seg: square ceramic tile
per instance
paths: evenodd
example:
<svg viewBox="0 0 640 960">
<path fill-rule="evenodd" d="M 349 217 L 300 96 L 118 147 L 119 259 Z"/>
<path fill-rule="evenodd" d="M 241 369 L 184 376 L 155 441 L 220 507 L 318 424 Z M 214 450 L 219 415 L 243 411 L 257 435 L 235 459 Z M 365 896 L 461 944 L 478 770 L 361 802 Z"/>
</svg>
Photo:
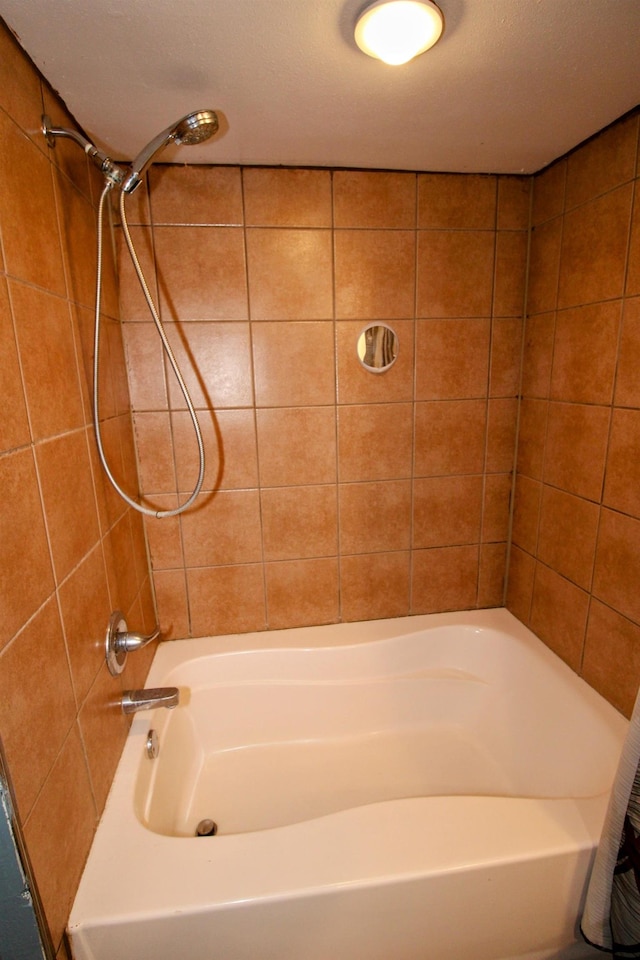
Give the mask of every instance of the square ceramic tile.
<svg viewBox="0 0 640 960">
<path fill-rule="evenodd" d="M 153 223 L 157 225 L 191 225 L 195 224 L 214 225 L 241 225 L 243 221 L 241 175 L 240 169 L 236 167 L 193 165 L 154 164 L 149 172 L 151 213 Z"/>
<path fill-rule="evenodd" d="M 332 321 L 288 322 L 287 321 L 253 323 L 251 332 L 256 406 L 285 406 L 331 404 L 335 402 L 334 326 Z"/>
<path fill-rule="evenodd" d="M 536 568 L 531 611 L 530 628 L 576 672 L 580 666 L 584 646 L 589 600 L 589 595 L 574 584 L 543 564 L 537 563 Z"/>
<path fill-rule="evenodd" d="M 451 546 L 433 549 L 415 550 L 413 556 L 411 613 L 416 614 L 470 609 L 476 606 L 477 598 L 479 563 L 479 546 Z"/>
<path fill-rule="evenodd" d="M 435 174 L 419 174 L 418 179 L 418 224 L 420 228 L 480 229 L 495 230 L 496 220 L 497 177 L 478 174 Z"/>
<path fill-rule="evenodd" d="M 415 232 L 406 230 L 341 230 L 335 232 L 335 279 L 336 315 L 337 319 L 388 320 L 414 317 L 415 288 Z"/>
<path fill-rule="evenodd" d="M 413 422 L 413 405 L 406 403 L 344 405 L 338 408 L 338 457 L 340 482 L 389 479 L 410 477 L 412 470 Z"/>
<path fill-rule="evenodd" d="M 331 234 L 330 230 L 249 228 L 246 232 L 250 312 L 252 320 L 326 320 L 333 318 L 333 279 L 331 245 Z"/>
<path fill-rule="evenodd" d="M 416 226 L 416 178 L 415 174 L 378 171 L 338 170 L 333 173 L 334 221 L 335 228 L 351 228 L 410 229 Z"/>
<path fill-rule="evenodd" d="M 330 227 L 332 223 L 331 202 L 331 172 L 322 170 L 288 168 L 247 167 L 242 170 L 246 226 L 283 227 Z"/>
<path fill-rule="evenodd" d="M 494 249 L 494 232 L 489 230 L 481 231 L 459 230 L 455 231 L 433 230 L 420 230 L 418 236 L 417 316 L 427 318 L 490 317 L 493 285 Z"/>
</svg>

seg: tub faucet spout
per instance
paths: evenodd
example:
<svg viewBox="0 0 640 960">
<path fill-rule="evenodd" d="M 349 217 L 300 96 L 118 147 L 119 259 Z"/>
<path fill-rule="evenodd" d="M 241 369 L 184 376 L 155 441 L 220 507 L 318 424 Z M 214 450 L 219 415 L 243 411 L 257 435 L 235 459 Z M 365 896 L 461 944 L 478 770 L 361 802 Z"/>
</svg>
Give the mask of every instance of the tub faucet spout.
<svg viewBox="0 0 640 960">
<path fill-rule="evenodd" d="M 149 710 L 161 707 L 172 709 L 179 705 L 179 690 L 175 687 L 156 688 L 129 690 L 123 693 L 121 704 L 123 713 L 129 714 L 144 710 Z"/>
</svg>

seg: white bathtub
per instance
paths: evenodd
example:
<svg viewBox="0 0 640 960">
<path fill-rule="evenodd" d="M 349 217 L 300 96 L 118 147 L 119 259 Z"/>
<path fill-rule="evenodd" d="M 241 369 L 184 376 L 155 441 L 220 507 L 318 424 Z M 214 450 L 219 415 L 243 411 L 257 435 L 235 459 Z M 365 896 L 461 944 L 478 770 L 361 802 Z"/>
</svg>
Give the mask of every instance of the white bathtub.
<svg viewBox="0 0 640 960">
<path fill-rule="evenodd" d="M 590 955 L 575 933 L 586 882 L 627 722 L 504 609 L 172 642 L 159 646 L 146 686 L 176 685 L 182 690 L 179 708 L 136 715 L 70 916 L 69 929 L 75 960 L 472 960 L 575 958 Z M 159 733 L 160 757 L 149 760 L 144 749 L 150 726 Z M 205 817 L 218 822 L 218 836 L 195 838 L 196 825 Z"/>
</svg>

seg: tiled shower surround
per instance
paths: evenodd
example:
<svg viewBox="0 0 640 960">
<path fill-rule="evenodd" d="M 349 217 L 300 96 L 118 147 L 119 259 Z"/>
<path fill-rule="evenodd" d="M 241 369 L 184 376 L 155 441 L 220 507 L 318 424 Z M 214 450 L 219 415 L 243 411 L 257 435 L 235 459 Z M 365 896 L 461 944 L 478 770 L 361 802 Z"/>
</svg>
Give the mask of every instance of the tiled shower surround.
<svg viewBox="0 0 640 960">
<path fill-rule="evenodd" d="M 104 666 L 103 639 L 111 609 L 122 608 L 132 629 L 151 630 L 155 620 L 143 528 L 140 519 L 105 487 L 96 456 L 89 397 L 95 264 L 95 199 L 102 177 L 88 168 L 84 153 L 72 144 L 62 143 L 50 152 L 39 129 L 44 109 L 59 126 L 73 123 L 0 23 L 0 459 L 0 731 L 15 789 L 20 818 L 55 946 L 65 958 L 62 935 L 72 900 L 128 729 L 116 700 L 124 688 L 142 685 L 149 665 L 149 650 L 130 660 L 122 677 L 114 681 Z M 136 485 L 135 461 L 113 257 L 107 258 L 105 294 L 104 395 L 105 436 L 119 476 Z"/>
<path fill-rule="evenodd" d="M 170 340 L 191 388 L 206 438 L 208 471 L 199 508 L 178 519 L 150 520 L 147 526 L 160 620 L 173 636 L 204 635 L 502 604 L 519 380 L 530 182 L 519 178 L 325 170 L 158 166 L 149 173 L 149 194 L 131 203 L 132 234 L 144 252 L 154 248 L 156 271 L 146 257 Z M 150 501 L 165 509 L 185 499 L 197 473 L 196 444 L 184 401 L 163 361 L 160 343 L 128 262 L 128 253 L 121 250 L 121 302 L 142 490 Z M 378 321 L 391 325 L 399 338 L 398 362 L 386 373 L 372 374 L 359 365 L 355 343 L 364 326 Z"/>
<path fill-rule="evenodd" d="M 528 308 L 523 364 L 516 490 L 507 606 L 592 685 L 628 716 L 632 708 L 640 676 L 640 193 L 637 186 L 638 112 L 614 125 L 534 178 Z"/>
<path fill-rule="evenodd" d="M 178 519 L 149 522 L 147 533 L 160 621 L 168 636 L 249 630 L 501 604 L 506 592 L 507 606 L 622 711 L 629 714 L 640 674 L 640 199 L 635 198 L 639 116 L 634 113 L 534 177 L 215 167 L 157 166 L 129 206 L 132 230 L 201 418 L 209 461 L 201 508 Z M 120 683 L 102 667 L 101 644 L 111 608 L 121 607 L 135 629 L 151 630 L 154 618 L 142 522 L 103 484 L 89 412 L 96 199 L 102 183 L 77 146 L 61 140 L 51 152 L 39 131 L 43 108 L 59 126 L 73 123 L 8 33 L 0 28 L 0 382 L 3 400 L 0 422 L 0 574 L 0 725 L 28 846 L 59 958 L 67 957 L 61 934 L 127 729 L 116 702 L 123 688 L 143 684 L 149 652 L 131 657 Z M 115 227 L 116 265 L 107 241 L 102 396 L 103 436 L 113 468 L 130 492 L 140 489 L 161 508 L 186 498 L 196 476 L 195 443 L 183 403 L 166 367 Z M 354 350 L 358 332 L 375 321 L 391 324 L 401 341 L 397 363 L 377 377 L 361 369 Z M 518 433 L 513 534 L 510 538 L 510 493 Z"/>
</svg>

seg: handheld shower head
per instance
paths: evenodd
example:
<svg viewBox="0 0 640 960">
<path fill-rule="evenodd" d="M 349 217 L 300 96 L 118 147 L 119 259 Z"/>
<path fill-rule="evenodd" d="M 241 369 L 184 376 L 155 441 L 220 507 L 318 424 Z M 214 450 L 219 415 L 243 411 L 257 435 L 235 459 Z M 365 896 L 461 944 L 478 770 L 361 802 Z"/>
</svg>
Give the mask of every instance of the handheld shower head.
<svg viewBox="0 0 640 960">
<path fill-rule="evenodd" d="M 147 167 L 152 163 L 157 153 L 173 141 L 178 144 L 191 145 L 198 144 L 206 140 L 218 130 L 219 125 L 218 118 L 215 112 L 211 110 L 201 110 L 187 115 L 155 137 L 140 153 L 133 162 L 131 172 L 126 178 L 121 189 L 126 193 L 131 193 L 137 188 Z"/>
<path fill-rule="evenodd" d="M 207 110 L 192 113 L 181 119 L 175 126 L 175 141 L 180 144 L 191 145 L 201 143 L 217 132 L 219 127 L 218 117 L 214 111 Z"/>
</svg>

